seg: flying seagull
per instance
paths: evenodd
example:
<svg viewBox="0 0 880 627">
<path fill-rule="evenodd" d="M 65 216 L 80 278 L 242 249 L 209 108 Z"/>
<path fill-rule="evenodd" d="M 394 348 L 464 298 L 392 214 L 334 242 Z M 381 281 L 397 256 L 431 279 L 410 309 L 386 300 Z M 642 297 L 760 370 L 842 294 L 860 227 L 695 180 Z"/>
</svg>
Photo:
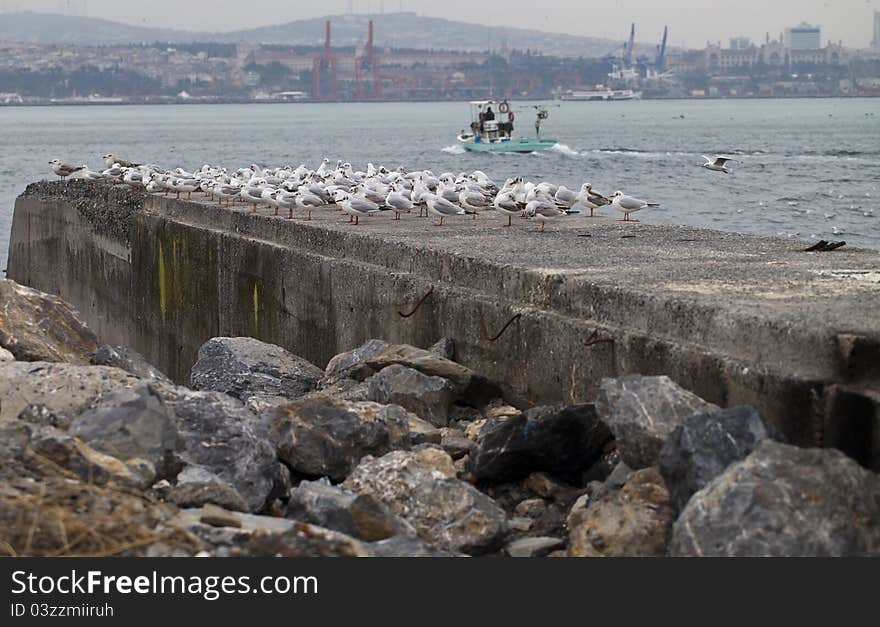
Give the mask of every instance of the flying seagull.
<svg viewBox="0 0 880 627">
<path fill-rule="evenodd" d="M 734 160 L 732 158 L 721 156 L 715 156 L 714 160 L 706 155 L 702 155 L 706 162 L 702 164 L 702 167 L 712 171 L 730 173 L 729 169 L 726 165 L 726 163 Z"/>
</svg>

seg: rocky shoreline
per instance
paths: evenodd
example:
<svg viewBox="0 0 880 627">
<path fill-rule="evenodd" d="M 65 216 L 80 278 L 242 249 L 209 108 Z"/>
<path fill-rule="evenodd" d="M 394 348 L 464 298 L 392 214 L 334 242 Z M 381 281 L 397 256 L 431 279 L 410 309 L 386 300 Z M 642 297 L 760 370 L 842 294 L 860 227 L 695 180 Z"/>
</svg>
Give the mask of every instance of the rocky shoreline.
<svg viewBox="0 0 880 627">
<path fill-rule="evenodd" d="M 333 358 L 324 369 L 278 346 L 250 338 L 212 338 L 201 347 L 187 387 L 176 385 L 132 349 L 102 344 L 62 299 L 5 280 L 0 283 L 0 492 L 0 555 L 292 556 L 635 556 L 880 555 L 880 477 L 836 450 L 792 447 L 751 407 L 720 409 L 663 377 L 630 376 L 603 380 L 594 403 L 512 406 L 497 383 L 455 361 L 455 340 L 446 337 L 427 349 L 373 339 Z"/>
</svg>

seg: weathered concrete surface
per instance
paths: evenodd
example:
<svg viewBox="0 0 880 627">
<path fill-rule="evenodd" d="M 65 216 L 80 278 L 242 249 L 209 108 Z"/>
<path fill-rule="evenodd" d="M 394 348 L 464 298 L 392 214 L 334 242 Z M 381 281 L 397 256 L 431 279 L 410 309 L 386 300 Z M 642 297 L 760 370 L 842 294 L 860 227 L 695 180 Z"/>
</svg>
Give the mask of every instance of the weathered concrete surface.
<svg viewBox="0 0 880 627">
<path fill-rule="evenodd" d="M 796 443 L 854 445 L 851 424 L 875 444 L 858 454 L 876 463 L 880 429 L 875 392 L 880 376 L 880 251 L 846 248 L 829 253 L 804 253 L 802 243 L 683 227 L 572 218 L 552 224 L 544 234 L 522 219 L 508 230 L 496 215 L 452 221 L 441 229 L 411 215 L 398 222 L 380 214 L 352 227 L 332 208 L 317 213 L 312 221 L 275 219 L 269 210 L 222 209 L 205 201 L 184 202 L 116 190 L 88 182 L 37 184 L 17 200 L 8 266 L 11 279 L 58 294 L 74 304 L 103 341 L 129 344 L 178 381 L 184 381 L 201 343 L 214 336 L 251 336 L 280 345 L 318 364 L 373 337 L 427 347 L 443 335 L 455 338 L 458 361 L 496 379 L 517 396 L 531 402 L 592 399 L 601 377 L 627 373 L 664 374 L 704 398 L 722 406 L 750 403 Z M 397 311 L 407 312 L 433 287 L 433 291 L 412 317 L 402 318 Z M 585 346 L 593 331 L 614 342 Z M 521 315 L 497 341 L 489 341 L 516 313 Z M 104 202 L 106 211 L 89 209 Z"/>
</svg>

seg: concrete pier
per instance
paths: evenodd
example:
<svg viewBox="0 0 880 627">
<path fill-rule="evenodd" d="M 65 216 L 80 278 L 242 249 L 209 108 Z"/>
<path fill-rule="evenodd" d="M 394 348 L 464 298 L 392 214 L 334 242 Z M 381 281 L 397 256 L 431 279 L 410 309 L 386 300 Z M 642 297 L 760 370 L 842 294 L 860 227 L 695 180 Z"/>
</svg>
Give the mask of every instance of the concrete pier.
<svg viewBox="0 0 880 627">
<path fill-rule="evenodd" d="M 495 378 L 510 395 L 526 403 L 594 398 L 600 378 L 628 373 L 664 374 L 719 405 L 753 404 L 795 443 L 838 446 L 866 464 L 878 467 L 880 440 L 880 251 L 849 248 L 823 253 L 803 253 L 804 243 L 683 227 L 567 216 L 538 233 L 536 222 L 514 218 L 513 228 L 494 213 L 448 220 L 441 229 L 410 214 L 395 222 L 392 214 L 376 215 L 353 227 L 333 207 L 316 212 L 312 221 L 274 217 L 269 209 L 221 208 L 203 199 L 180 201 L 82 181 L 33 184 L 16 202 L 8 268 L 9 278 L 60 295 L 75 305 L 103 340 L 132 346 L 175 379 L 185 380 L 200 343 L 217 335 L 246 335 L 279 344 L 322 366 L 333 355 L 374 337 L 426 346 L 445 335 L 455 338 L 459 361 Z"/>
</svg>

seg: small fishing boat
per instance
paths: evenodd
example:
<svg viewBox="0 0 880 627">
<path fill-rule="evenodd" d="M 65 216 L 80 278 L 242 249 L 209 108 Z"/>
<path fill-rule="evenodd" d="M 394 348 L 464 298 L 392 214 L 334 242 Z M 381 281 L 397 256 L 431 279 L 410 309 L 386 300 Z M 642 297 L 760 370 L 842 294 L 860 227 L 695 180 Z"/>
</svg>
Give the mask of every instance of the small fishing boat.
<svg viewBox="0 0 880 627">
<path fill-rule="evenodd" d="M 551 148 L 559 142 L 555 139 L 541 137 L 541 125 L 550 116 L 546 105 L 531 105 L 520 109 L 531 108 L 535 110 L 536 117 L 534 125 L 535 131 L 534 137 L 518 137 L 513 129 L 516 115 L 508 101 L 483 100 L 470 102 L 471 116 L 470 130 L 462 130 L 456 138 L 468 152 L 508 152 L 529 153 Z"/>
</svg>

